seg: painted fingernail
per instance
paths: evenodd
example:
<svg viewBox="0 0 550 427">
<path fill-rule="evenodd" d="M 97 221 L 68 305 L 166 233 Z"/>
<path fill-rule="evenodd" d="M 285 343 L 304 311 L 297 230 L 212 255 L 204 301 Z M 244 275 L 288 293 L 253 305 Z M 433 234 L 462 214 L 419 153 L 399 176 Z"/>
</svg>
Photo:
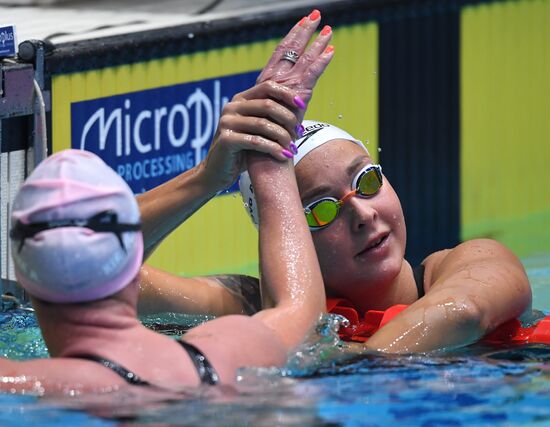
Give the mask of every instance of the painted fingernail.
<svg viewBox="0 0 550 427">
<path fill-rule="evenodd" d="M 329 25 L 325 25 L 322 30 L 320 34 L 324 36 L 330 34 L 330 33 L 332 29 Z"/>
<path fill-rule="evenodd" d="M 297 105 L 300 109 L 304 109 L 306 108 L 306 104 L 305 103 L 300 96 L 295 96 L 293 100 L 296 106 Z"/>
<path fill-rule="evenodd" d="M 304 128 L 302 124 L 297 124 L 295 128 L 296 132 L 296 133 L 300 139 L 303 136 Z"/>
<path fill-rule="evenodd" d="M 300 26 L 303 26 L 307 20 L 309 18 L 305 16 L 298 22 L 299 27 Z"/>
<path fill-rule="evenodd" d="M 290 147 L 293 153 L 296 154 L 298 153 L 298 149 L 294 142 L 291 142 L 290 145 Z"/>
<path fill-rule="evenodd" d="M 294 157 L 294 154 L 289 151 L 285 149 L 283 149 L 282 152 L 282 154 L 286 157 L 290 159 Z"/>
<path fill-rule="evenodd" d="M 333 52 L 334 51 L 334 47 L 333 45 L 329 45 L 329 47 L 328 45 L 324 52 L 325 54 L 329 54 Z"/>
<path fill-rule="evenodd" d="M 320 11 L 316 9 L 315 9 L 310 13 L 309 18 L 309 19 L 313 21 L 317 20 L 320 16 Z"/>
</svg>

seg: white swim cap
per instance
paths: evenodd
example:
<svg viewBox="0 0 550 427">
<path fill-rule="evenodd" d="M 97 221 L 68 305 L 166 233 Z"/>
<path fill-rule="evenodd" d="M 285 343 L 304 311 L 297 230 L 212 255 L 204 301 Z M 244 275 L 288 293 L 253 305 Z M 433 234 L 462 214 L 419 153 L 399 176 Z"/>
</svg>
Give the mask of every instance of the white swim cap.
<svg viewBox="0 0 550 427">
<path fill-rule="evenodd" d="M 298 139 L 295 143 L 298 148 L 298 152 L 293 159 L 294 167 L 309 153 L 327 142 L 337 139 L 342 139 L 352 141 L 364 149 L 368 155 L 368 151 L 362 142 L 355 138 L 345 131 L 333 125 L 321 122 L 308 120 L 304 120 L 302 124 L 305 128 L 302 138 Z M 246 171 L 241 174 L 239 181 L 239 187 L 245 207 L 255 226 L 258 227 L 259 221 L 258 213 L 253 189 L 248 172 Z"/>
<path fill-rule="evenodd" d="M 19 284 L 32 295 L 49 302 L 64 303 L 84 302 L 104 298 L 126 287 L 137 274 L 141 265 L 143 253 L 142 234 L 139 230 L 140 214 L 138 205 L 130 188 L 121 177 L 93 153 L 77 150 L 66 150 L 48 157 L 31 174 L 20 189 L 14 201 L 12 213 L 11 245 L 16 275 Z"/>
</svg>

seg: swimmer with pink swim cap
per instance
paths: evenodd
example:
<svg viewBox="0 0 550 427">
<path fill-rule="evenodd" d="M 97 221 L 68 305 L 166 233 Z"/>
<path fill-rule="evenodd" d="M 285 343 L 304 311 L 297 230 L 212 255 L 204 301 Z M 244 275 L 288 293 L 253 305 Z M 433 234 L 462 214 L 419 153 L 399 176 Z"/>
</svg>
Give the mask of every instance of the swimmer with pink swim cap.
<svg viewBox="0 0 550 427">
<path fill-rule="evenodd" d="M 64 303 L 84 302 L 103 298 L 113 294 L 125 287 L 137 274 L 142 263 L 143 243 L 140 227 L 140 212 L 134 196 L 125 181 L 94 154 L 85 151 L 67 150 L 44 160 L 42 164 L 28 177 L 15 198 L 12 210 L 12 252 L 17 280 L 31 295 L 49 302 Z"/>
<path fill-rule="evenodd" d="M 153 387 L 157 391 L 174 392 L 186 387 L 202 384 L 211 385 L 236 382 L 236 369 L 242 366 L 283 366 L 289 350 L 300 343 L 319 318 L 323 310 L 324 296 L 320 271 L 311 270 L 310 262 L 315 259 L 314 250 L 306 225 L 297 228 L 296 243 L 307 256 L 303 261 L 291 257 L 287 263 L 265 263 L 264 268 L 274 279 L 265 284 L 278 297 L 272 309 L 253 316 L 232 315 L 213 320 L 189 330 L 182 339 L 176 340 L 148 329 L 136 318 L 139 287 L 137 276 L 143 259 L 143 244 L 138 205 L 128 185 L 95 154 L 78 150 L 66 150 L 53 155 L 42 162 L 23 184 L 14 201 L 10 234 L 12 253 L 18 281 L 30 295 L 51 358 L 17 362 L 0 358 L 0 376 L 19 376 L 22 381 L 3 383 L 0 387 L 23 392 L 35 389 L 37 378 L 44 393 L 63 393 L 69 390 L 96 392 L 124 387 Z M 252 177 L 257 187 L 260 206 L 271 203 L 268 180 L 260 171 L 279 167 L 274 160 L 251 154 L 249 160 Z M 280 250 L 283 241 L 280 237 L 286 220 L 279 214 L 268 210 L 259 215 L 272 226 L 266 232 L 266 250 Z M 279 174 L 280 185 L 290 185 L 294 172 L 289 169 Z M 297 190 L 287 195 L 288 203 L 295 204 L 299 198 Z M 289 298 L 304 285 L 303 298 Z M 300 283 L 289 271 L 299 272 Z M 302 221 L 300 209 L 296 209 L 294 215 Z M 306 310 L 296 310 L 293 304 L 298 304 Z"/>
</svg>

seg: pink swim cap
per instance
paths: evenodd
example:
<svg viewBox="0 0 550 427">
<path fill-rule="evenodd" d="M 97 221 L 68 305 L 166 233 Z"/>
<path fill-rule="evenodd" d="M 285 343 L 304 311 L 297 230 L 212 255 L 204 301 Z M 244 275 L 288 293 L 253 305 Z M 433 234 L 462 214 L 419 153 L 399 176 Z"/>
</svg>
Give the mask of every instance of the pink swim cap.
<svg viewBox="0 0 550 427">
<path fill-rule="evenodd" d="M 142 233 L 138 231 L 140 219 L 139 209 L 132 191 L 121 177 L 93 153 L 77 150 L 66 150 L 48 157 L 29 176 L 19 191 L 14 201 L 12 212 L 11 246 L 16 276 L 20 285 L 32 295 L 46 301 L 58 303 L 72 303 L 96 300 L 112 295 L 126 286 L 136 277 L 142 262 L 143 252 Z"/>
</svg>

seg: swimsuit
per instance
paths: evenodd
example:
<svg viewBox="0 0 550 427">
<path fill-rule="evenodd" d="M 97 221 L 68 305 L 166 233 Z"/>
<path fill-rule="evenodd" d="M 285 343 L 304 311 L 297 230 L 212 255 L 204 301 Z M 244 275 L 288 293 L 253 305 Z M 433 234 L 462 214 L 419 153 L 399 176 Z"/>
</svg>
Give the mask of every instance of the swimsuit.
<svg viewBox="0 0 550 427">
<path fill-rule="evenodd" d="M 425 294 L 424 285 L 424 272 L 425 268 L 423 264 L 421 264 L 416 267 L 417 268 L 413 268 L 413 275 L 417 289 L 418 295 L 418 299 L 422 298 Z"/>
<path fill-rule="evenodd" d="M 186 350 L 194 364 L 196 368 L 200 378 L 202 384 L 214 385 L 219 382 L 219 377 L 214 368 L 200 350 L 193 345 L 189 343 L 184 341 L 178 340 L 178 343 Z"/>
<path fill-rule="evenodd" d="M 339 332 L 340 338 L 345 341 L 352 341 L 365 342 L 371 336 L 392 317 L 407 307 L 404 305 L 398 305 L 391 307 L 386 311 L 374 310 L 369 310 L 361 315 L 357 311 L 354 306 L 350 301 L 340 298 L 327 298 L 326 304 L 327 312 L 344 316 L 349 322 L 349 326 L 341 325 Z M 415 283 L 417 289 L 418 299 L 422 298 L 425 294 L 424 287 L 424 266 L 420 265 L 413 269 L 413 275 Z"/>
<path fill-rule="evenodd" d="M 200 380 L 202 384 L 215 385 L 219 382 L 219 377 L 214 368 L 200 350 L 193 345 L 184 341 L 178 340 L 177 342 L 182 346 L 192 360 L 199 375 Z M 132 385 L 146 386 L 150 386 L 151 384 L 143 380 L 137 375 L 118 364 L 107 359 L 92 355 L 77 355 L 76 357 L 97 362 L 110 369 L 125 380 L 128 383 Z"/>
</svg>

